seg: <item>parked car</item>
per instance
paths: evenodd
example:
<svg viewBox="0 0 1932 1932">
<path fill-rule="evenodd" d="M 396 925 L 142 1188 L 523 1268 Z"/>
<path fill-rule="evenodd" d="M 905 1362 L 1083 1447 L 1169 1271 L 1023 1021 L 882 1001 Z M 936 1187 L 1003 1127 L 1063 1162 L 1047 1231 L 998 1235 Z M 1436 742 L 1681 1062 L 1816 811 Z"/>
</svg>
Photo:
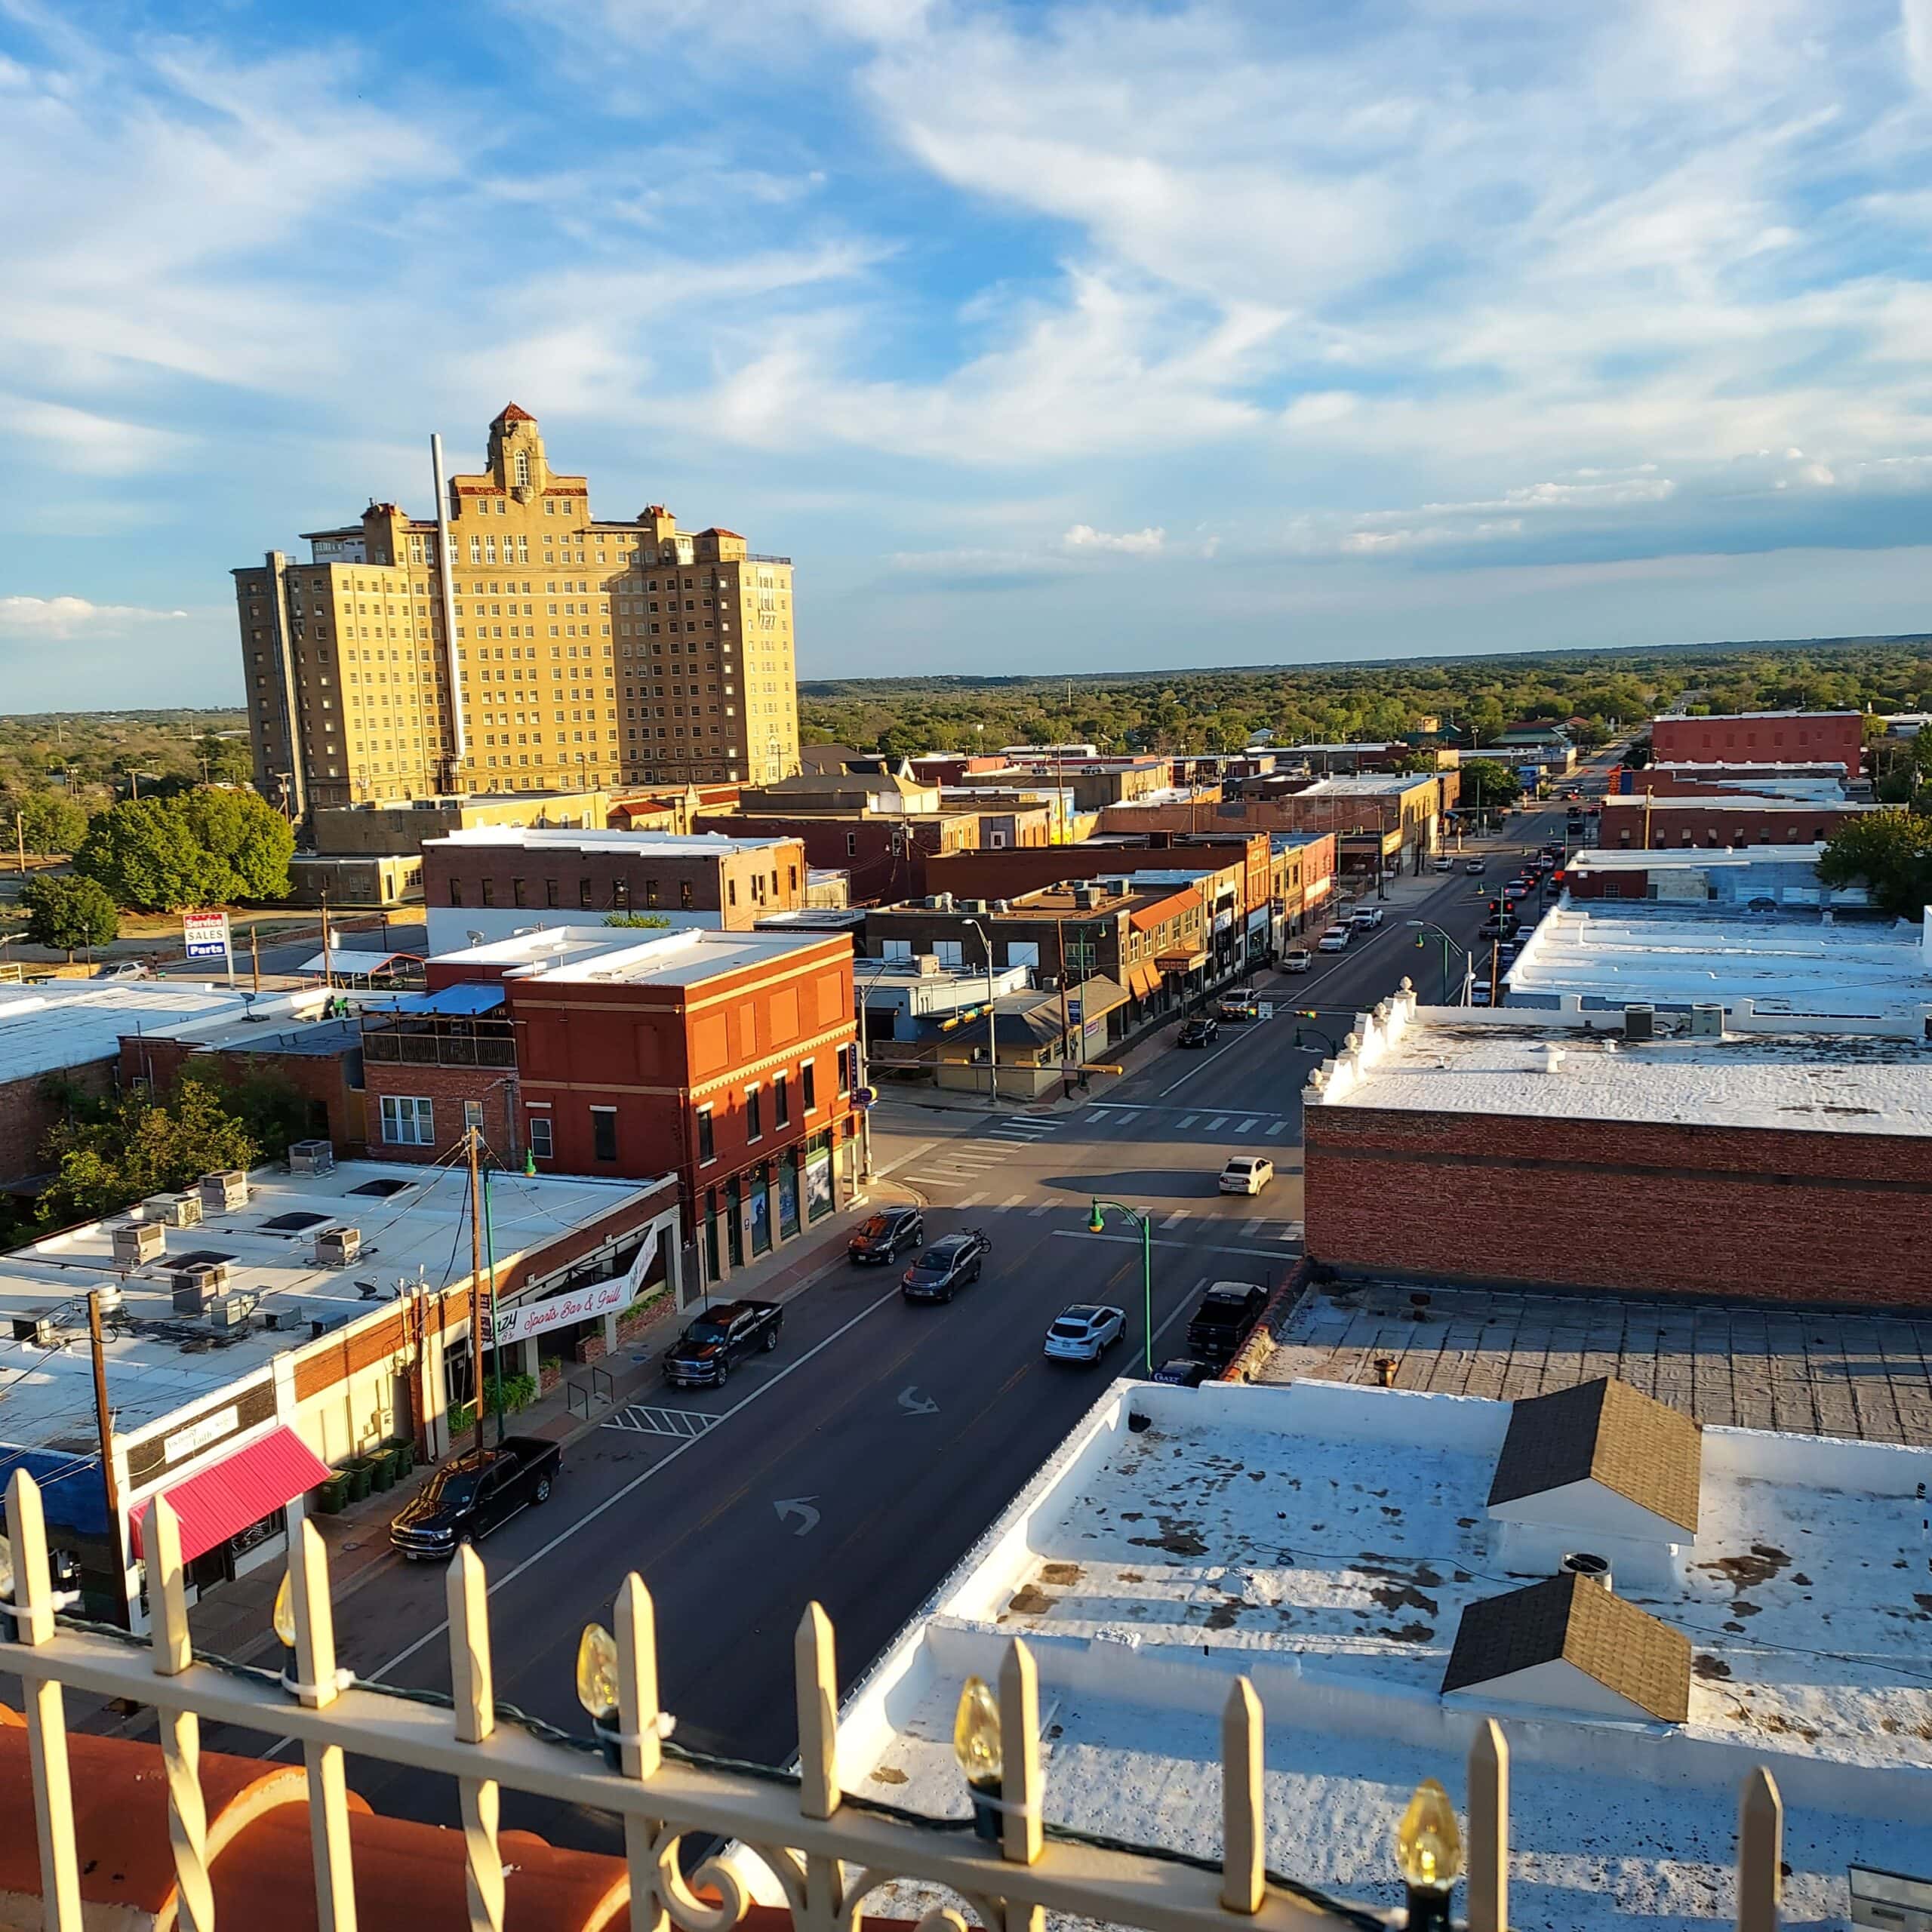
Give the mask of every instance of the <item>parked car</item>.
<svg viewBox="0 0 1932 1932">
<path fill-rule="evenodd" d="M 1466 861 L 1463 868 L 1465 873 L 1470 875 L 1481 875 L 1486 872 L 1486 862 L 1480 858 L 1472 858 Z"/>
<path fill-rule="evenodd" d="M 902 1249 L 917 1247 L 923 1243 L 923 1217 L 919 1208 L 903 1206 L 885 1208 L 873 1214 L 858 1228 L 848 1242 L 848 1256 L 855 1264 L 889 1263 Z"/>
<path fill-rule="evenodd" d="M 1257 1021 L 1261 1017 L 1259 1001 L 1251 996 L 1236 995 L 1222 999 L 1218 1004 L 1217 1012 L 1219 1019 L 1238 1023 Z"/>
<path fill-rule="evenodd" d="M 739 1300 L 716 1304 L 691 1324 L 663 1358 L 666 1383 L 672 1386 L 719 1386 L 725 1384 L 732 1362 L 755 1350 L 769 1352 L 777 1346 L 784 1312 L 780 1305 L 763 1301 Z"/>
<path fill-rule="evenodd" d="M 1513 918 L 1492 918 L 1484 922 L 1480 931 L 1480 937 L 1484 940 L 1503 940 L 1514 935 L 1520 922 Z"/>
<path fill-rule="evenodd" d="M 1306 973 L 1311 970 L 1314 955 L 1308 948 L 1297 947 L 1289 950 L 1283 956 L 1281 962 L 1282 969 L 1287 973 Z"/>
<path fill-rule="evenodd" d="M 1492 1004 L 1490 985 L 1485 980 L 1478 979 L 1472 983 L 1469 1004 L 1473 1007 L 1487 1008 Z"/>
<path fill-rule="evenodd" d="M 1214 1018 L 1203 1016 L 1189 1020 L 1180 1028 L 1177 1044 L 1183 1048 L 1204 1048 L 1213 1043 L 1218 1034 L 1218 1021 Z"/>
<path fill-rule="evenodd" d="M 1214 1283 L 1206 1291 L 1189 1323 L 1186 1339 L 1189 1354 L 1195 1361 L 1219 1367 L 1231 1361 L 1252 1330 L 1266 1301 L 1266 1290 L 1254 1284 L 1224 1281 Z"/>
<path fill-rule="evenodd" d="M 1049 1327 L 1043 1350 L 1047 1360 L 1097 1363 L 1104 1349 L 1121 1339 L 1125 1331 L 1125 1314 L 1121 1308 L 1104 1305 L 1073 1304 L 1063 1309 Z"/>
<path fill-rule="evenodd" d="M 461 1543 L 475 1542 L 526 1507 L 548 1501 L 562 1463 L 559 1444 L 537 1438 L 509 1437 L 500 1444 L 467 1452 L 446 1461 L 390 1522 L 392 1546 L 407 1560 L 448 1559 Z"/>
<path fill-rule="evenodd" d="M 1447 873 L 1454 869 L 1454 861 L 1451 857 L 1446 855 L 1438 855 L 1433 862 L 1433 869 L 1438 873 Z"/>
<path fill-rule="evenodd" d="M 1171 1358 L 1155 1371 L 1151 1378 L 1155 1383 L 1191 1388 L 1198 1386 L 1214 1373 L 1212 1365 L 1188 1358 Z"/>
<path fill-rule="evenodd" d="M 1324 953 L 1336 953 L 1346 949 L 1352 936 L 1352 928 L 1345 924 L 1332 927 L 1321 934 L 1317 943 L 1317 951 Z"/>
<path fill-rule="evenodd" d="M 1379 928 L 1384 923 L 1386 909 L 1380 905 L 1358 906 L 1350 915 L 1351 922 L 1356 925 L 1370 929 Z"/>
<path fill-rule="evenodd" d="M 1260 1194 L 1272 1180 L 1275 1174 L 1272 1161 L 1263 1156 L 1238 1155 L 1229 1158 L 1218 1179 L 1219 1192 L 1251 1195 Z"/>
<path fill-rule="evenodd" d="M 991 1242 L 981 1230 L 968 1229 L 944 1235 L 927 1247 L 901 1277 L 902 1296 L 907 1300 L 950 1301 L 958 1287 L 978 1279 Z"/>
<path fill-rule="evenodd" d="M 140 980 L 154 977 L 152 970 L 143 961 L 128 960 L 106 963 L 96 968 L 89 977 L 96 981 Z"/>
</svg>

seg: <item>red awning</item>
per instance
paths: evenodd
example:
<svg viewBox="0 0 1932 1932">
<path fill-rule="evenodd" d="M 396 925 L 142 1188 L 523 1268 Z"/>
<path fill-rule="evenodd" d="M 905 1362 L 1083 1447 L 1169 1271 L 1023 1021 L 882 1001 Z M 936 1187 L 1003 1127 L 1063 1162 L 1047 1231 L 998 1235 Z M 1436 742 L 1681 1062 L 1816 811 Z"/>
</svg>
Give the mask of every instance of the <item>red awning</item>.
<svg viewBox="0 0 1932 1932">
<path fill-rule="evenodd" d="M 284 1426 L 211 1466 L 163 1491 L 179 1518 L 182 1559 L 189 1562 L 325 1480 L 331 1471 L 291 1430 Z M 146 1503 L 131 1518 L 133 1546 L 137 1554 L 142 1554 L 142 1533 Z"/>
</svg>

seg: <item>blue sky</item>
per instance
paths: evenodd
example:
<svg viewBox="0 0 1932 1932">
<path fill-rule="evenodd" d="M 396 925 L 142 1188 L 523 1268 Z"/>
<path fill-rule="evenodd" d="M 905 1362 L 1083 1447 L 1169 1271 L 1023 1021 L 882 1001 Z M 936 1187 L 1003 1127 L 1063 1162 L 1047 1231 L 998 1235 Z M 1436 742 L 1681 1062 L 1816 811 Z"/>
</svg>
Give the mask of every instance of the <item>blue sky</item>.
<svg viewBox="0 0 1932 1932">
<path fill-rule="evenodd" d="M 977 5 L 963 0 L 494 0 L 310 8 L 207 0 L 168 6 L 0 0 L 0 405 L 11 485 L 0 497 L 0 710 L 229 700 L 240 691 L 226 571 L 379 497 L 427 512 L 429 432 L 473 466 L 490 417 L 512 397 L 539 416 L 557 464 L 587 472 L 601 515 L 666 501 L 691 526 L 721 522 L 797 559 L 804 675 L 1073 670 L 1920 629 L 1932 580 L 1932 0 L 1695 0 L 1580 8 L 1438 0 Z"/>
</svg>

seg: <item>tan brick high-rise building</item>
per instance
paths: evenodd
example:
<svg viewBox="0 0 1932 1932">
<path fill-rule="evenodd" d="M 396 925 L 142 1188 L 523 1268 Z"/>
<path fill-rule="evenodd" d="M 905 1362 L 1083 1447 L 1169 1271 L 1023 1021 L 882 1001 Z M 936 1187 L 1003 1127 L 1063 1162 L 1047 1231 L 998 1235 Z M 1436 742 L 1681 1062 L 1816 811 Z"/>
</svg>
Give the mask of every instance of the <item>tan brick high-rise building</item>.
<svg viewBox="0 0 1932 1932">
<path fill-rule="evenodd" d="M 448 479 L 448 585 L 439 568 L 438 521 L 411 518 L 395 504 L 372 504 L 356 525 L 306 534 L 308 563 L 277 553 L 234 574 L 258 785 L 299 817 L 315 808 L 407 796 L 675 782 L 769 783 L 798 768 L 791 560 L 752 554 L 742 536 L 716 527 L 689 534 L 660 505 L 624 523 L 592 518 L 586 478 L 552 472 L 536 419 L 512 403 L 490 425 L 487 472 Z"/>
</svg>

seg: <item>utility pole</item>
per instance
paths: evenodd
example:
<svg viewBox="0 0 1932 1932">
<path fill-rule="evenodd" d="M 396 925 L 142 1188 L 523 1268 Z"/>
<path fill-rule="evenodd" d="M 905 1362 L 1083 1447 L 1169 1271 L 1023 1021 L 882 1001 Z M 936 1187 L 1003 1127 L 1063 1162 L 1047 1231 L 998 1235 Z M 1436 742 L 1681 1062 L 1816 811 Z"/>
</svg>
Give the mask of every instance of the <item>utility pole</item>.
<svg viewBox="0 0 1932 1932">
<path fill-rule="evenodd" d="M 253 991 L 258 995 L 261 989 L 258 926 L 251 924 L 250 932 Z"/>
<path fill-rule="evenodd" d="M 24 848 L 23 818 L 20 811 L 17 808 L 14 828 L 16 833 L 17 856 L 17 871 L 23 876 L 26 870 Z"/>
<path fill-rule="evenodd" d="M 471 1335 L 475 1447 L 480 1463 L 485 1447 L 484 1349 L 482 1287 L 482 1255 L 478 1144 L 478 1131 L 472 1126 L 466 1131 L 469 1175 L 472 1265 L 470 1280 L 469 1318 Z"/>
<path fill-rule="evenodd" d="M 1063 1048 L 1063 1099 L 1070 1099 L 1072 1090 L 1068 1064 L 1069 1019 L 1064 934 L 1064 915 L 1056 918 L 1057 960 Z M 1084 1061 L 1084 1044 L 1079 1058 Z M 1083 1008 L 1083 1035 L 1084 1029 L 1085 1017 Z"/>
<path fill-rule="evenodd" d="M 325 885 L 321 892 L 321 916 L 324 971 L 325 992 L 333 991 L 332 955 L 328 888 Z"/>
<path fill-rule="evenodd" d="M 97 1288 L 88 1295 L 88 1320 L 97 1431 L 109 1540 L 119 1561 L 120 1511 L 112 1451 L 112 1428 L 105 1365 L 103 1332 Z M 125 1601 L 125 1584 L 117 1593 Z"/>
</svg>

